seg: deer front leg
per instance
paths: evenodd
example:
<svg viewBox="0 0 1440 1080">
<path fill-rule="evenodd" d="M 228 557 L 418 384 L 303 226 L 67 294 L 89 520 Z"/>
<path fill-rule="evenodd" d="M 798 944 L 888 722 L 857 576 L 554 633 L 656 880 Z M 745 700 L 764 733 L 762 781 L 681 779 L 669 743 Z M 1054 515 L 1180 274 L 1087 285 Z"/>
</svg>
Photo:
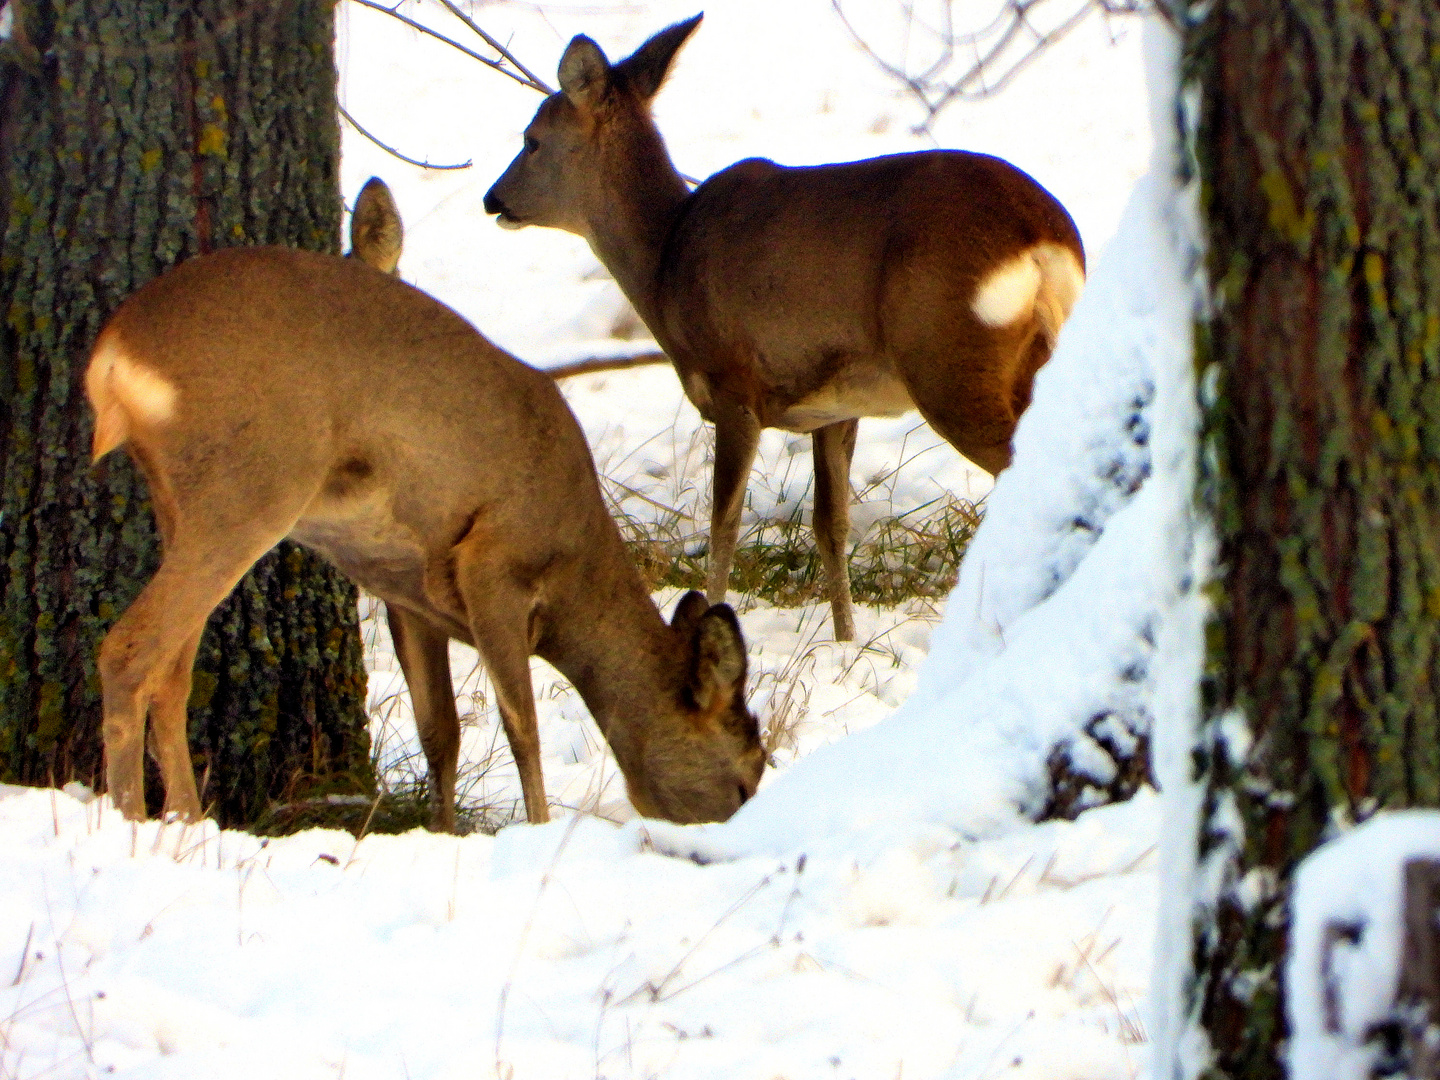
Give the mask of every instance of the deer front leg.
<svg viewBox="0 0 1440 1080">
<path fill-rule="evenodd" d="M 761 427 L 755 413 L 742 404 L 719 402 L 715 409 L 716 440 L 710 537 L 710 568 L 706 597 L 711 604 L 724 603 L 738 539 L 744 495 L 757 450 Z"/>
<path fill-rule="evenodd" d="M 528 822 L 536 824 L 548 822 L 549 817 L 542 772 L 538 728 L 529 663 L 531 648 L 528 639 L 532 596 L 521 587 L 502 558 L 486 551 L 485 538 L 477 528 L 454 548 L 455 580 L 464 602 L 475 645 L 494 686 L 506 735 L 518 770 Z"/>
<path fill-rule="evenodd" d="M 455 789 L 460 737 L 460 728 L 448 655 L 449 637 L 415 615 L 387 602 L 386 606 L 387 620 L 398 658 L 409 689 L 419 738 L 427 760 L 431 815 L 430 830 L 436 832 L 456 832 L 456 804 Z"/>
<path fill-rule="evenodd" d="M 847 545 L 850 525 L 851 491 L 849 477 L 857 436 L 858 420 L 852 419 L 818 428 L 812 433 L 815 483 L 815 499 L 813 523 L 817 546 L 825 572 L 831 605 L 834 636 L 837 641 L 848 641 L 854 638 L 853 612 L 848 569 Z"/>
</svg>

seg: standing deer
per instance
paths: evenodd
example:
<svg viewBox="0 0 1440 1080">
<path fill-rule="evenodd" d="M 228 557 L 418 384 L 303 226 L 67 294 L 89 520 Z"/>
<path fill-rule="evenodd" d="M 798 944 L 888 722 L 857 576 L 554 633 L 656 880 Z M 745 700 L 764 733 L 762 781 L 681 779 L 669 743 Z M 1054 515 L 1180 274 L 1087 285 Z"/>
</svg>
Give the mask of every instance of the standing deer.
<svg viewBox="0 0 1440 1080">
<path fill-rule="evenodd" d="M 447 654 L 450 638 L 474 645 L 492 677 L 531 823 L 548 821 L 529 656 L 545 657 L 576 686 L 614 752 L 638 812 L 682 822 L 726 819 L 755 791 L 765 762 L 757 724 L 745 704 L 746 651 L 734 613 L 691 592 L 680 601 L 670 626 L 658 614 L 602 501 L 590 452 L 552 379 L 503 353 L 448 308 L 390 275 L 400 251 L 400 223 L 383 184 L 371 180 L 356 207 L 350 260 L 281 248 L 232 249 L 187 261 L 127 298 L 97 338 L 85 379 L 95 416 L 94 458 L 124 444 L 147 478 L 164 549 L 161 568 L 105 638 L 100 650 L 107 788 L 127 818 L 145 817 L 142 768 L 147 712 L 165 789 L 165 809 L 193 820 L 202 815 L 186 736 L 186 707 L 198 642 L 207 617 L 257 559 L 286 536 L 314 548 L 384 602 L 429 767 L 433 828 L 454 831 L 459 727 Z"/>
<path fill-rule="evenodd" d="M 509 229 L 541 224 L 584 236 L 673 362 L 687 395 L 716 432 L 708 591 L 711 603 L 724 599 L 738 536 L 740 511 L 762 428 L 812 433 L 815 464 L 815 533 L 829 588 L 836 638 L 854 636 L 845 549 L 849 528 L 849 473 L 860 416 L 897 416 L 913 407 L 962 454 L 994 475 L 1010 464 L 1012 431 L 1084 281 L 1084 253 L 1074 222 L 1054 198 L 1023 172 L 994 157 L 959 151 L 932 151 L 806 168 L 785 168 L 763 159 L 741 160 L 689 193 L 649 112 L 678 49 L 700 22 L 700 15 L 655 34 L 631 56 L 613 66 L 590 37 L 573 37 L 559 64 L 559 91 L 546 99 L 524 133 L 524 148 L 484 198 L 484 208 Z"/>
</svg>

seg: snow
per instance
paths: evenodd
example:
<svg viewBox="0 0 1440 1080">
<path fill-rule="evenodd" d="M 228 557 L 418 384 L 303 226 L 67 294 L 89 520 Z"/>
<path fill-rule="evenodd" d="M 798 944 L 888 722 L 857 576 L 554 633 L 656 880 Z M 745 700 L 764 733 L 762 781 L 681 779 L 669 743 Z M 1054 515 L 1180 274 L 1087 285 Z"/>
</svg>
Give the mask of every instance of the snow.
<svg viewBox="0 0 1440 1080">
<path fill-rule="evenodd" d="M 315 831 L 268 842 L 207 826 L 124 825 L 107 806 L 48 791 L 9 789 L 0 800 L 5 859 L 3 970 L 18 984 L 0 991 L 5 1075 L 177 1077 L 610 1076 L 962 1076 L 1002 1069 L 1013 1076 L 1049 1076 L 1060 1062 L 1081 1062 L 1093 1076 L 1131 1077 L 1143 1051 L 1139 1011 L 1153 900 L 1154 795 L 992 841 L 962 842 L 944 830 L 919 830 L 872 857 L 748 858 L 704 867 L 654 853 L 641 822 L 619 829 L 589 816 L 466 839 L 417 833 L 355 841 L 346 833 Z"/>
<path fill-rule="evenodd" d="M 1203 631 L 1207 608 L 1202 589 L 1215 563 L 1215 541 L 1208 523 L 1195 517 L 1193 501 L 1198 413 L 1190 347 L 1174 345 L 1173 362 L 1156 364 L 1157 398 L 1165 403 L 1166 418 L 1157 417 L 1154 447 L 1156 467 L 1152 484 L 1164 488 L 1165 513 L 1154 525 L 1164 535 L 1170 564 L 1163 576 L 1176 588 L 1156 636 L 1154 712 L 1158 718 L 1151 746 L 1153 775 L 1166 794 L 1159 848 L 1159 896 L 1149 1015 L 1152 1027 L 1152 1075 L 1159 1077 L 1199 1077 L 1208 1063 L 1209 1045 L 1185 985 L 1191 969 L 1194 925 L 1218 893 L 1215 859 L 1204 869 L 1199 864 L 1198 844 L 1202 793 L 1194 775 L 1193 759 L 1200 723 L 1198 694 L 1204 650 Z M 1168 237 L 1169 258 L 1162 263 L 1170 279 L 1157 285 L 1171 307 L 1172 326 L 1186 321 L 1202 301 L 1201 231 L 1195 182 L 1170 192 L 1159 202 L 1160 226 Z M 1197 176 L 1196 168 L 1182 169 L 1181 131 L 1175 102 L 1189 100 L 1176 91 L 1181 60 L 1175 35 L 1148 25 L 1145 40 L 1146 71 L 1155 144 L 1151 177 Z"/>
<path fill-rule="evenodd" d="M 1416 810 L 1379 814 L 1308 856 L 1296 871 L 1291 899 L 1293 945 L 1285 968 L 1286 1010 L 1291 1032 L 1288 1049 L 1289 1071 L 1294 1080 L 1356 1080 L 1373 1075 L 1383 1048 L 1371 1035 L 1374 1028 L 1394 1019 L 1404 928 L 1404 867 L 1412 859 L 1440 860 L 1440 812 Z"/>
<path fill-rule="evenodd" d="M 319 831 L 266 841 L 206 825 L 129 824 L 85 791 L 0 789 L 0 1077 L 781 1077 L 1136 1077 L 1146 1070 L 1154 1028 L 1147 1004 L 1155 953 L 1175 946 L 1173 911 L 1155 934 L 1160 865 L 1187 867 L 1172 809 L 1148 788 L 1130 802 L 1035 826 L 1052 745 L 1101 780 L 1108 760 L 1085 728 L 1096 722 L 1154 733 L 1162 778 L 1180 775 L 1176 730 L 1192 723 L 1204 544 L 1189 517 L 1193 449 L 1184 222 L 1173 188 L 1169 106 L 1148 105 L 1138 21 L 1085 23 L 995 100 L 952 107 L 933 126 L 934 143 L 997 152 L 1033 174 L 1073 211 L 1087 246 L 1092 277 L 1016 436 L 1016 462 L 994 487 L 912 417 L 862 424 L 854 478 L 866 487 L 855 528 L 950 494 L 988 500 L 987 514 L 948 602 L 857 612 L 857 642 L 834 644 L 824 608 L 777 609 L 735 597 L 750 650 L 752 703 L 778 744 L 761 792 L 724 826 L 682 827 L 634 818 L 610 758 L 574 692 L 538 660 L 534 670 L 553 823 L 464 836 L 365 836 Z M 513 155 L 539 97 L 376 12 L 341 6 L 342 100 L 363 125 L 413 157 L 475 163 L 468 171 L 420 173 L 346 131 L 343 182 L 349 196 L 377 172 L 390 183 L 407 226 L 402 276 L 450 303 L 505 347 L 538 364 L 650 350 L 583 242 L 547 230 L 501 231 L 480 211 L 480 196 Z M 709 11 L 656 105 L 678 167 L 697 177 L 747 155 L 803 164 L 933 145 L 910 127 L 919 116 L 854 46 L 824 0 L 732 0 Z M 706 516 L 707 436 L 667 367 L 571 379 L 566 388 L 621 512 L 695 533 Z M 616 58 L 693 8 L 671 0 L 562 7 L 488 3 L 474 14 L 546 78 L 570 34 L 586 31 Z M 473 651 L 452 649 L 465 720 L 465 797 L 495 824 L 515 820 L 518 788 Z M 380 761 L 394 780 L 417 768 L 406 695 L 382 623 L 366 619 Z M 809 505 L 807 441 L 767 432 L 746 514 L 751 523 Z M 1147 25 L 1151 95 L 1165 102 L 1174 45 Z"/>
</svg>

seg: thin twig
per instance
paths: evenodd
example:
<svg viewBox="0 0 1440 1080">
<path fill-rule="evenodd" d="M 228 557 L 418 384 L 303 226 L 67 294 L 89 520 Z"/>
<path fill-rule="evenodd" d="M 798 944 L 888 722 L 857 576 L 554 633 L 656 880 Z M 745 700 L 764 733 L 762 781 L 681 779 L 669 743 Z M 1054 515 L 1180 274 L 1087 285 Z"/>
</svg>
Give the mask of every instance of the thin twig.
<svg viewBox="0 0 1440 1080">
<path fill-rule="evenodd" d="M 756 945 L 714 969 L 680 986 L 666 991 L 663 986 L 655 988 L 653 1001 L 662 1002 L 670 1000 L 721 973 L 732 968 L 773 947 L 769 940 L 756 944 Z"/>
<path fill-rule="evenodd" d="M 509 60 L 520 73 L 530 80 L 530 86 L 548 95 L 554 92 L 551 88 L 529 70 L 509 49 L 491 36 L 472 19 L 464 13 L 450 0 L 438 0 L 446 9 L 463 22 L 489 45 L 501 54 L 502 58 Z"/>
<path fill-rule="evenodd" d="M 77 1035 L 81 1039 L 87 1060 L 93 1068 L 95 1063 L 93 1037 L 93 1009 L 91 1019 L 91 1029 L 88 1033 L 82 1026 L 64 967 L 62 942 L 56 941 L 55 957 L 60 976 L 67 1007 Z"/>
<path fill-rule="evenodd" d="M 631 356 L 610 358 L 596 357 L 568 363 L 545 369 L 555 380 L 595 373 L 628 369 L 637 367 L 667 363 L 669 358 L 662 352 L 652 351 Z"/>
<path fill-rule="evenodd" d="M 627 1003 L 643 991 L 647 991 L 651 1002 L 658 1002 L 666 999 L 669 986 L 680 973 L 686 964 L 702 947 L 713 933 L 724 923 L 739 911 L 771 883 L 772 875 L 767 874 L 731 905 L 695 942 L 680 958 L 658 984 L 648 982 L 631 993 L 621 1003 Z M 769 945 L 767 941 L 721 967 L 728 967 Z M 674 992 L 678 993 L 695 984 L 691 983 Z"/>
<path fill-rule="evenodd" d="M 400 13 L 398 2 L 393 8 L 373 0 L 350 0 L 355 4 L 386 14 L 425 34 L 449 45 L 485 65 L 513 79 L 521 84 L 546 94 L 552 93 L 545 85 L 531 76 L 513 71 L 505 65 L 505 58 L 514 59 L 508 51 L 502 49 L 502 60 L 495 60 L 487 57 L 414 19 Z"/>
<path fill-rule="evenodd" d="M 338 106 L 340 114 L 348 122 L 363 136 L 391 155 L 409 164 L 425 169 L 439 171 L 468 169 L 472 164 L 472 160 L 468 160 L 462 163 L 446 165 L 436 165 L 414 159 L 402 153 L 381 141 L 356 121 L 354 117 L 342 106 Z"/>
<path fill-rule="evenodd" d="M 10 985 L 14 987 L 20 985 L 25 974 L 30 947 L 32 943 L 36 925 L 32 920 L 21 954 L 20 963 L 15 977 Z"/>
<path fill-rule="evenodd" d="M 353 863 L 358 853 L 359 846 L 365 837 L 383 796 L 383 792 L 379 791 L 377 786 L 377 793 L 371 805 L 360 831 L 357 835 L 349 857 L 342 869 L 347 871 Z"/>
<path fill-rule="evenodd" d="M 842 0 L 832 0 L 832 8 L 856 44 L 886 76 L 899 83 L 927 112 L 919 131 L 927 131 L 941 111 L 958 99 L 979 100 L 1001 91 L 1053 44 L 1095 12 L 1108 17 L 1141 13 L 1156 6 L 1152 0 L 1085 0 L 1049 30 L 1042 32 L 1031 22 L 1032 10 L 1048 5 L 1049 0 L 1004 0 L 989 24 L 973 32 L 956 33 L 951 1 L 942 5 L 942 26 L 919 25 L 939 44 L 935 59 L 921 71 L 912 70 L 909 59 L 909 32 L 917 22 L 913 6 L 901 4 L 906 20 L 906 42 L 899 64 L 886 60 L 852 23 L 842 8 Z M 947 75 L 960 50 L 971 54 L 969 66 L 955 74 Z M 1031 40 L 1018 57 L 1011 59 L 1016 43 L 1026 36 Z"/>
<path fill-rule="evenodd" d="M 640 500 L 663 512 L 678 515 L 679 511 L 662 503 L 629 485 L 612 477 L 605 477 L 609 482 L 629 496 Z"/>
</svg>

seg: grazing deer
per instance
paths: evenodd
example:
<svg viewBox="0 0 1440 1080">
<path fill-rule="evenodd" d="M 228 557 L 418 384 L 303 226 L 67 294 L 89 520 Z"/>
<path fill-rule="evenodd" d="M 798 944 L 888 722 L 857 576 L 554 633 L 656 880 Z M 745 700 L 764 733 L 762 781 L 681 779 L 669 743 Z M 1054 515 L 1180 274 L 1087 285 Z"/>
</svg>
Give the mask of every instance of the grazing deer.
<svg viewBox="0 0 1440 1080">
<path fill-rule="evenodd" d="M 452 637 L 476 647 L 493 681 L 531 823 L 547 820 L 529 656 L 545 657 L 576 686 L 614 752 L 638 812 L 684 822 L 727 819 L 755 790 L 765 762 L 757 725 L 745 704 L 746 651 L 734 613 L 691 592 L 680 601 L 670 626 L 659 616 L 604 504 L 587 444 L 551 378 L 505 354 L 449 309 L 391 275 L 400 250 L 399 221 L 384 185 L 372 180 L 357 205 L 352 228 L 353 260 L 276 247 L 227 250 L 184 262 L 126 299 L 99 336 L 85 378 L 95 417 L 94 458 L 124 444 L 147 478 L 164 550 L 159 571 L 107 635 L 100 649 L 107 788 L 127 818 L 144 818 L 142 758 L 147 714 L 164 781 L 166 810 L 193 820 L 202 815 L 186 738 L 186 707 L 198 642 L 207 617 L 257 559 L 286 536 L 308 545 L 384 601 L 429 768 L 433 828 L 454 831 L 459 727 L 447 654 Z"/>
<path fill-rule="evenodd" d="M 995 157 L 959 151 L 923 152 L 807 168 L 786 168 L 762 159 L 741 160 L 689 193 L 649 112 L 678 49 L 700 22 L 698 16 L 659 32 L 628 58 L 612 66 L 590 37 L 573 37 L 559 64 L 560 91 L 545 100 L 524 133 L 524 149 L 485 196 L 484 206 L 504 227 L 551 226 L 584 236 L 676 366 L 686 394 L 716 431 L 708 599 L 724 599 L 738 535 L 741 505 L 762 428 L 812 433 L 815 464 L 815 535 L 829 585 L 836 638 L 854 636 L 845 550 L 849 528 L 849 474 L 859 416 L 896 416 L 913 407 L 967 458 L 993 474 L 1010 464 L 1012 431 L 1084 281 L 1084 254 L 1076 228 L 1064 208 L 1029 176 Z"/>
</svg>

